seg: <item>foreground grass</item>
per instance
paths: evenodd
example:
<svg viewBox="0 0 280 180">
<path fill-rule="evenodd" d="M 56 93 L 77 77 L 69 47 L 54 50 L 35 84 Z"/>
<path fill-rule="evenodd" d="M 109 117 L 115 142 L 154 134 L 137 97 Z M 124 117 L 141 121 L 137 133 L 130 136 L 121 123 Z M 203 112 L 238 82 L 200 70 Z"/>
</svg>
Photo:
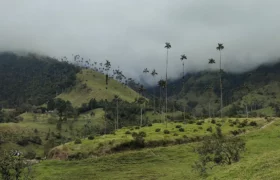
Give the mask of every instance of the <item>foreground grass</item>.
<svg viewBox="0 0 280 180">
<path fill-rule="evenodd" d="M 192 143 L 190 144 L 139 150 L 120 153 L 77 161 L 65 161 L 49 160 L 45 161 L 33 167 L 33 177 L 36 179 L 65 179 L 69 180 L 80 179 L 152 179 L 199 179 L 251 179 L 255 180 L 266 179 L 279 179 L 280 173 L 279 169 L 280 161 L 280 141 L 279 137 L 280 131 L 280 121 L 275 119 L 275 122 L 264 128 L 249 132 L 242 136 L 246 141 L 246 147 L 247 151 L 242 155 L 241 161 L 228 166 L 217 166 L 212 169 L 207 177 L 199 177 L 197 173 L 193 171 L 191 167 L 197 157 L 193 150 L 196 144 Z"/>
</svg>

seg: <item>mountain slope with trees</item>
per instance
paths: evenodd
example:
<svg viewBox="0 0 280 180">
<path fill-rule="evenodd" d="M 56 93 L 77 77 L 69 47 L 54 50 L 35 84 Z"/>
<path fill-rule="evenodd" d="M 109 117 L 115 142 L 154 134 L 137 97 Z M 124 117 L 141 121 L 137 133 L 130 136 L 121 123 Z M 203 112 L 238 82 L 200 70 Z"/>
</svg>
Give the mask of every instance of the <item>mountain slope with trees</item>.
<svg viewBox="0 0 280 180">
<path fill-rule="evenodd" d="M 0 103 L 1 107 L 10 108 L 14 108 L 26 103 L 33 105 L 40 105 L 47 102 L 47 100 L 53 98 L 75 84 L 76 79 L 76 75 L 79 71 L 79 67 L 70 64 L 66 62 L 60 62 L 52 58 L 39 56 L 34 54 L 29 54 L 24 56 L 20 56 L 12 53 L 1 53 L 0 56 Z"/>
</svg>

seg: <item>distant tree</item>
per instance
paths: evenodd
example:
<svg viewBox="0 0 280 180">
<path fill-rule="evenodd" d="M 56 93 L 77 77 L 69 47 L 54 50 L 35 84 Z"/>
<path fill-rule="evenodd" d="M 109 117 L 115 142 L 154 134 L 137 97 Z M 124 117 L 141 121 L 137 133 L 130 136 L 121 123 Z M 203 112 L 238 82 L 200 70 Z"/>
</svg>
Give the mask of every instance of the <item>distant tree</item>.
<svg viewBox="0 0 280 180">
<path fill-rule="evenodd" d="M 223 105 L 223 92 L 222 77 L 222 65 L 221 67 L 222 63 L 221 52 L 224 48 L 223 44 L 219 43 L 218 42 L 218 46 L 216 48 L 220 53 L 220 73 L 219 71 L 220 77 L 220 107 L 221 119 L 223 115 L 222 113 Z"/>
<path fill-rule="evenodd" d="M 182 78 L 183 83 L 182 84 L 183 88 L 182 92 L 183 90 L 183 97 L 185 94 L 185 77 L 184 64 L 184 60 L 187 60 L 187 56 L 184 54 L 182 54 L 180 59 L 182 62 L 183 67 Z M 184 121 L 185 123 L 185 103 L 183 103 L 183 107 L 184 115 L 183 114 Z"/>
<path fill-rule="evenodd" d="M 167 105 L 168 97 L 167 91 L 168 85 L 167 87 L 168 78 L 167 80 L 168 76 L 167 72 L 168 66 L 168 57 L 169 49 L 171 48 L 171 44 L 168 42 L 166 42 L 165 45 L 164 49 L 165 47 L 167 51 L 166 66 L 166 78 L 165 82 L 166 86 L 165 91 L 165 97 L 166 95 L 165 99 L 166 97 L 165 101 L 166 99 L 165 105 L 166 103 L 165 112 L 166 110 L 165 116 L 166 126 L 167 128 L 167 109 L 168 109 Z"/>
<path fill-rule="evenodd" d="M 154 114 L 156 109 L 155 106 L 155 99 L 156 97 L 155 92 L 155 88 L 153 88 L 153 99 L 154 103 L 153 101 L 154 109 Z M 158 75 L 158 74 L 154 68 L 152 72 L 151 71 L 151 75 L 152 75 L 154 80 L 155 80 L 155 76 Z"/>
<path fill-rule="evenodd" d="M 106 89 L 108 89 L 108 85 L 109 75 L 108 73 L 111 67 L 111 64 L 107 59 L 105 64 L 106 78 Z"/>
</svg>

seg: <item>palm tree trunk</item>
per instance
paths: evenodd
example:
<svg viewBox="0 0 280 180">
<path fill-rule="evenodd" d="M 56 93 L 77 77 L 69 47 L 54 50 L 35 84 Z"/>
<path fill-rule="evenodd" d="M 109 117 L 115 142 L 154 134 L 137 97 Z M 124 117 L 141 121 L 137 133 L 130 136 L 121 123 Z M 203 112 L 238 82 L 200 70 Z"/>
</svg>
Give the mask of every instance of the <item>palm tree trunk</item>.
<svg viewBox="0 0 280 180">
<path fill-rule="evenodd" d="M 153 101 L 154 105 L 154 115 L 155 113 L 155 108 L 156 110 L 155 105 L 155 86 L 153 89 L 154 99 L 154 103 Z M 154 83 L 155 81 L 155 76 L 154 78 Z"/>
<path fill-rule="evenodd" d="M 167 84 L 168 86 L 167 79 L 168 75 L 167 74 L 168 60 L 168 50 L 167 48 L 167 53 L 166 66 L 166 88 L 165 86 L 166 90 L 165 88 L 166 98 L 166 103 L 165 101 L 166 105 L 166 110 L 165 117 L 166 129 L 167 127 L 167 98 L 168 100 L 167 93 Z"/>
<path fill-rule="evenodd" d="M 183 64 L 183 98 L 185 93 L 184 79 L 185 78 L 184 75 L 184 61 Z M 186 124 L 185 119 L 185 103 L 183 101 L 183 105 L 184 115 L 183 117 L 184 119 L 183 119 Z"/>
<path fill-rule="evenodd" d="M 221 100 L 220 105 L 220 109 L 221 119 L 222 117 L 223 113 L 222 115 L 223 103 L 223 97 L 222 82 L 222 75 L 221 62 L 222 64 L 221 60 L 222 62 L 221 57 L 221 50 L 220 53 L 220 93 L 221 91 L 220 96 L 220 102 Z"/>
</svg>

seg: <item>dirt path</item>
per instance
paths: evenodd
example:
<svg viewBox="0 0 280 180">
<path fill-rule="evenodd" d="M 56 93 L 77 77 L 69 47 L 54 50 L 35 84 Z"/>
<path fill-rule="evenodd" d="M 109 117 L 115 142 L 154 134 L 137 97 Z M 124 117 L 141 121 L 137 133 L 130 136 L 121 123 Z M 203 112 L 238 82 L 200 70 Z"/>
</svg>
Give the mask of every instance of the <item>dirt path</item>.
<svg viewBox="0 0 280 180">
<path fill-rule="evenodd" d="M 273 123 L 275 122 L 273 121 L 271 121 L 271 122 L 261 127 L 260 129 L 263 129 L 267 127 L 267 126 L 272 124 Z"/>
</svg>

